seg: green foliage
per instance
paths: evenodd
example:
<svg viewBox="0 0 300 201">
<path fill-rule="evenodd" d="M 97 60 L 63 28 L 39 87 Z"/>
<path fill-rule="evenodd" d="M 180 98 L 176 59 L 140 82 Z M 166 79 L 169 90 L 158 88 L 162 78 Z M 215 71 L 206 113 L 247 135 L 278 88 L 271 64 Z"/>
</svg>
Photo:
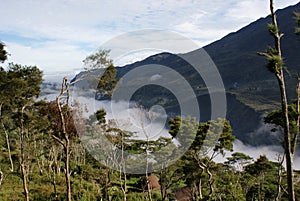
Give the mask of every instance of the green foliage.
<svg viewBox="0 0 300 201">
<path fill-rule="evenodd" d="M 223 164 L 217 164 L 213 166 L 213 171 L 216 176 L 215 181 L 216 191 L 214 195 L 212 196 L 211 200 L 216 200 L 233 201 L 231 200 L 245 201 L 246 199 L 243 192 L 243 187 L 241 182 L 242 176 L 239 172 L 235 172 L 235 170 Z"/>
<path fill-rule="evenodd" d="M 300 23 L 300 12 L 294 12 L 296 22 L 297 26 L 295 29 L 295 33 L 298 35 L 300 35 L 300 27 L 299 29 Z"/>
<path fill-rule="evenodd" d="M 0 40 L 0 62 L 3 63 L 6 59 L 7 61 L 7 56 L 8 54 L 6 50 L 3 48 L 5 47 L 4 42 L 3 44 Z"/>
<path fill-rule="evenodd" d="M 168 124 L 169 122 L 169 128 L 170 126 L 169 133 L 173 138 L 175 138 L 178 133 L 179 129 L 181 125 L 181 117 L 179 116 L 174 117 L 176 118 L 170 118 Z"/>
<path fill-rule="evenodd" d="M 269 124 L 273 124 L 275 126 L 283 128 L 284 124 L 283 119 L 283 114 L 282 110 L 274 110 L 270 112 L 268 112 L 266 117 L 264 117 L 264 122 Z M 290 129 L 291 133 L 296 134 L 297 131 L 298 133 L 297 121 L 300 114 L 297 112 L 297 108 L 296 104 L 292 104 L 288 105 L 288 112 L 290 124 Z M 272 129 L 272 131 L 276 131 L 277 130 L 276 127 Z"/>
<path fill-rule="evenodd" d="M 195 118 L 187 117 L 183 119 L 179 116 L 177 116 L 173 119 L 174 118 L 170 118 L 169 123 L 169 128 L 170 126 L 169 133 L 169 134 L 179 142 L 181 147 L 184 148 L 189 148 L 189 147 L 193 142 L 197 134 L 197 131 L 199 124 Z"/>
<path fill-rule="evenodd" d="M 268 70 L 272 73 L 276 74 L 277 75 L 279 74 L 283 67 L 284 63 L 281 56 L 279 54 L 278 50 L 275 48 L 269 47 L 266 53 L 261 53 L 266 57 L 268 61 L 266 66 Z"/>
<path fill-rule="evenodd" d="M 40 86 L 42 82 L 42 72 L 35 66 L 24 66 L 16 64 L 10 63 L 8 67 L 8 71 L 1 71 L 0 74 L 1 77 L 0 86 L 1 91 L 0 94 L 3 98 L 2 97 L 0 101 L 12 107 L 21 107 L 28 103 L 34 101 L 32 100 L 40 95 Z"/>
<path fill-rule="evenodd" d="M 251 200 L 252 199 L 257 200 L 255 199 L 264 200 L 275 200 L 277 193 L 277 183 L 276 185 L 278 163 L 272 162 L 267 159 L 264 155 L 259 158 L 252 164 L 247 165 L 245 169 L 245 175 L 249 174 L 255 181 L 247 193 L 247 199 Z"/>
<path fill-rule="evenodd" d="M 106 111 L 103 109 L 101 109 L 97 111 L 96 114 L 96 119 L 97 119 L 99 124 L 102 125 L 100 124 L 105 124 L 106 122 L 106 118 L 105 120 L 106 115 Z"/>
<path fill-rule="evenodd" d="M 117 147 L 133 153 L 143 153 L 147 151 L 161 162 L 156 166 L 163 168 L 154 174 L 159 176 L 161 189 L 151 191 L 153 201 L 166 199 L 174 197 L 174 190 L 187 186 L 195 191 L 195 197 L 200 198 L 199 188 L 201 188 L 202 195 L 209 200 L 263 200 L 274 200 L 277 188 L 277 171 L 280 164 L 269 161 L 264 155 L 251 164 L 251 157 L 241 153 L 233 153 L 224 164 L 214 162 L 208 154 L 207 150 L 223 155 L 225 150 L 231 151 L 234 138 L 229 120 L 219 119 L 199 123 L 195 118 L 182 118 L 178 116 L 168 122 L 170 127 L 169 133 L 172 137 L 178 140 L 179 144 L 174 144 L 171 138 L 161 137 L 155 140 L 132 140 L 133 133 L 116 128 L 112 121 L 105 122 L 106 113 L 103 109 L 98 111 L 87 120 L 90 127 L 101 127 L 105 136 Z M 14 164 L 18 164 L 20 155 L 18 150 L 20 146 L 18 132 L 19 115 L 18 110 L 27 103 L 23 122 L 26 128 L 26 152 L 26 167 L 28 167 L 28 182 L 30 198 L 34 200 L 65 200 L 65 180 L 63 172 L 65 167 L 63 163 L 65 156 L 62 147 L 53 140 L 52 134 L 60 138 L 60 120 L 55 102 L 36 101 L 35 97 L 39 97 L 42 72 L 36 68 L 10 64 L 8 71 L 0 71 L 0 102 L 2 106 L 1 120 L 9 134 Z M 66 118 L 68 133 L 74 134 L 70 139 L 70 160 L 72 195 L 72 200 L 124 200 L 124 195 L 121 186 L 125 176 L 118 171 L 114 171 L 97 162 L 81 145 L 77 135 L 70 108 L 62 107 Z M 0 200 L 20 200 L 24 197 L 23 192 L 20 168 L 16 168 L 13 172 L 8 171 L 10 165 L 7 155 L 6 141 L 3 128 L 0 128 L 0 168 L 4 174 L 4 178 L 0 187 Z M 144 175 L 127 175 L 127 189 L 126 194 L 127 200 L 140 201 L 147 199 L 147 192 L 143 189 L 142 182 Z M 176 155 L 178 149 L 183 148 L 191 144 L 184 156 L 169 165 L 169 159 L 155 153 L 160 150 L 167 155 Z M 269 116 L 271 122 L 280 124 L 278 111 Z M 290 106 L 290 115 L 295 117 L 295 106 Z M 238 169 L 234 168 L 238 163 L 244 168 Z M 210 193 L 210 184 L 215 189 Z M 169 144 L 171 149 L 163 149 Z"/>
<path fill-rule="evenodd" d="M 236 152 L 232 154 L 231 153 L 231 157 L 227 157 L 227 162 L 226 160 L 225 164 L 232 165 L 241 165 L 242 167 L 243 168 L 245 164 L 247 164 L 251 162 L 251 160 L 254 160 L 249 156 L 239 152 Z"/>
<path fill-rule="evenodd" d="M 119 80 L 120 79 L 116 79 L 117 70 L 115 68 L 112 64 L 110 65 L 109 65 L 101 76 L 97 87 L 96 98 L 97 99 L 103 99 L 111 97 L 113 93 L 114 88 L 115 88 L 117 83 Z"/>
<path fill-rule="evenodd" d="M 279 32 L 277 25 L 276 27 L 273 23 L 269 23 L 271 24 L 268 24 L 268 28 L 269 32 L 273 35 L 278 33 L 278 30 Z"/>
<path fill-rule="evenodd" d="M 219 118 L 216 120 L 212 120 L 204 123 L 200 122 L 199 125 L 197 132 L 197 135 L 191 147 L 193 149 L 198 150 L 202 149 L 206 150 L 212 147 L 215 152 L 219 152 L 223 154 L 225 149 L 231 151 L 233 147 L 232 142 L 233 142 L 235 138 L 232 134 L 232 130 L 229 122 L 230 121 Z M 204 145 L 207 147 L 202 147 Z"/>
<path fill-rule="evenodd" d="M 280 56 L 276 55 L 272 55 L 268 57 L 268 62 L 267 67 L 269 71 L 275 74 L 277 74 L 281 71 L 283 64 L 283 62 Z"/>
<path fill-rule="evenodd" d="M 109 57 L 110 50 L 103 50 L 101 49 L 88 56 L 83 60 L 85 67 L 86 70 L 90 70 L 102 68 L 106 68 L 112 65 L 112 61 Z"/>
<path fill-rule="evenodd" d="M 160 137 L 156 140 L 147 140 L 149 141 L 143 140 L 127 140 L 128 145 L 125 145 L 125 150 L 136 154 L 145 153 L 147 152 L 154 153 L 161 150 L 164 146 L 165 147 L 172 142 L 171 141 L 170 138 L 162 137 Z"/>
</svg>

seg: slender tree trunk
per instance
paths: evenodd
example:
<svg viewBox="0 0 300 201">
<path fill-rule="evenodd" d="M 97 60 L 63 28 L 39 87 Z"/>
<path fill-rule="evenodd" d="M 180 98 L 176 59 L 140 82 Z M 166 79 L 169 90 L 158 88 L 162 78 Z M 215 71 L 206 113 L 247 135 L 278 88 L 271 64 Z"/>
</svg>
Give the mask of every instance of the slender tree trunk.
<svg viewBox="0 0 300 201">
<path fill-rule="evenodd" d="M 121 161 L 119 175 L 120 173 L 120 179 L 121 187 L 123 194 L 123 200 L 126 201 L 127 199 L 126 190 L 127 192 L 127 188 L 126 181 L 127 183 L 126 170 L 126 163 L 124 159 L 124 136 L 122 131 L 121 136 L 122 134 L 121 138 L 122 136 L 121 143 Z M 124 176 L 124 183 L 122 180 L 122 173 Z"/>
<path fill-rule="evenodd" d="M 209 166 L 208 168 L 207 166 L 206 171 L 209 177 L 209 181 L 208 179 L 209 183 L 209 187 L 210 189 L 209 198 L 212 194 L 213 196 L 214 191 L 213 182 L 214 184 L 213 177 L 213 176 L 209 169 Z"/>
<path fill-rule="evenodd" d="M 64 148 L 65 150 L 65 158 L 66 156 L 65 163 L 65 172 L 66 184 L 67 201 L 71 201 L 71 185 L 70 176 L 69 159 L 69 141 L 67 138 L 66 143 L 66 144 Z"/>
<path fill-rule="evenodd" d="M 163 167 L 160 172 L 160 180 L 159 178 L 160 184 L 160 189 L 162 200 L 163 201 L 165 201 L 167 196 L 167 186 L 165 186 L 163 179 Z"/>
<path fill-rule="evenodd" d="M 147 188 L 148 200 L 151 201 L 152 201 L 151 191 L 150 182 L 148 176 L 148 152 L 147 154 L 147 159 L 146 157 L 147 162 L 146 160 L 147 165 L 146 163 L 146 169 L 145 173 L 146 179 Z"/>
<path fill-rule="evenodd" d="M 0 104 L 0 117 L 1 117 L 0 119 L 2 128 L 5 134 L 7 147 L 8 151 L 8 154 L 11 166 L 11 170 L 9 171 L 13 172 L 14 168 L 14 166 L 11 154 L 10 143 L 9 136 L 5 126 L 2 120 L 2 104 Z"/>
<path fill-rule="evenodd" d="M 70 145 L 69 133 L 67 131 L 67 125 L 65 119 L 65 115 L 62 109 L 61 103 L 61 99 L 62 97 L 65 93 L 67 94 L 66 101 L 66 105 L 67 109 L 69 109 L 68 107 L 70 95 L 69 92 L 69 84 L 66 77 L 64 77 L 63 80 L 61 87 L 61 91 L 59 95 L 57 96 L 56 100 L 57 108 L 58 108 L 61 126 L 61 131 L 63 136 L 63 140 L 54 135 L 51 136 L 64 147 L 65 159 L 64 161 L 65 165 L 65 173 L 67 201 L 71 201 L 71 190 L 70 173 L 69 160 L 70 155 L 69 151 Z"/>
<path fill-rule="evenodd" d="M 281 199 L 281 187 L 282 179 L 282 175 L 283 169 L 282 171 L 282 166 L 284 159 L 284 157 L 281 158 L 279 154 L 278 158 L 278 162 L 279 162 L 278 166 L 278 170 L 277 175 L 278 173 L 277 177 L 278 176 L 277 182 L 278 184 L 277 189 L 277 193 L 275 201 L 280 201 Z"/>
<path fill-rule="evenodd" d="M 289 125 L 290 127 L 288 112 L 288 104 L 285 84 L 284 75 L 282 68 L 281 66 L 280 68 L 276 74 L 280 90 L 281 96 L 281 103 L 283 115 L 284 125 L 284 147 L 286 159 L 286 163 L 287 181 L 289 197 L 289 201 L 295 201 L 294 187 L 293 168 L 293 147 L 291 144 L 291 135 Z M 281 45 L 280 41 L 282 36 L 277 30 L 275 33 L 273 33 L 275 42 L 275 47 L 278 52 L 278 56 L 282 59 Z M 273 4 L 273 0 L 270 0 L 270 8 L 273 25 L 274 25 L 278 31 L 279 30 L 276 17 L 276 13 L 274 11 Z M 279 66 L 274 66 L 277 67 Z"/>
<path fill-rule="evenodd" d="M 166 200 L 165 199 L 164 192 L 163 187 L 164 189 L 163 185 L 164 186 L 162 179 L 162 173 L 163 175 L 162 170 L 161 168 L 160 172 L 159 177 L 160 175 L 160 180 L 159 178 L 160 184 L 160 191 L 162 199 L 162 201 Z"/>
<path fill-rule="evenodd" d="M 0 186 L 1 186 L 3 178 L 3 173 L 0 169 Z"/>
<path fill-rule="evenodd" d="M 200 175 L 198 187 L 199 194 L 199 198 L 202 199 L 203 199 L 202 188 L 202 180 L 201 175 Z M 203 172 L 203 169 L 202 170 Z"/>
<path fill-rule="evenodd" d="M 297 92 L 297 97 L 296 110 L 298 115 L 297 117 L 297 121 L 296 126 L 297 124 L 297 130 L 293 137 L 293 141 L 291 142 L 293 142 L 292 147 L 293 145 L 293 151 L 297 150 L 296 149 L 298 138 L 299 133 L 300 135 L 299 131 L 300 133 L 300 77 L 298 77 L 297 90 L 296 88 Z"/>
<path fill-rule="evenodd" d="M 214 184 L 213 175 L 210 171 L 209 168 L 209 163 L 208 165 L 200 161 L 198 161 L 199 167 L 208 174 L 208 182 L 210 190 L 208 197 L 211 197 L 213 195 L 214 191 L 213 182 Z M 202 193 L 203 192 L 199 191 L 199 196 L 202 196 L 203 197 Z"/>
<path fill-rule="evenodd" d="M 54 196 L 55 200 L 58 200 L 57 190 L 56 183 L 56 174 L 57 173 L 53 172 L 53 177 L 52 182 L 53 186 Z"/>
<path fill-rule="evenodd" d="M 7 147 L 8 151 L 9 160 L 10 160 L 11 167 L 10 171 L 13 172 L 14 170 L 14 165 L 11 154 L 10 143 L 9 136 L 5 127 L 2 121 L 2 126 L 4 130 L 5 134 Z"/>
<path fill-rule="evenodd" d="M 147 192 L 149 201 L 152 201 L 151 190 L 150 183 L 148 178 L 148 174 L 146 172 L 146 176 L 147 188 Z"/>
<path fill-rule="evenodd" d="M 295 201 L 294 189 L 294 185 L 293 166 L 293 159 L 294 157 L 291 142 L 291 138 L 289 124 L 288 110 L 288 106 L 286 92 L 284 79 L 283 75 L 283 71 L 281 75 L 282 76 L 277 76 L 280 88 L 281 94 L 282 105 L 282 109 L 284 117 L 284 147 L 286 160 L 286 164 L 287 180 L 289 197 L 289 201 Z"/>
<path fill-rule="evenodd" d="M 21 168 L 22 177 L 23 183 L 23 187 L 25 199 L 27 201 L 29 201 L 29 193 L 27 185 L 27 174 L 25 166 L 25 137 L 23 121 L 23 117 L 25 106 L 23 106 L 21 110 L 20 129 L 20 134 L 21 158 L 20 164 Z"/>
<path fill-rule="evenodd" d="M 54 158 L 53 161 L 51 161 L 48 168 L 50 180 L 51 180 L 51 183 L 53 186 L 54 200 L 57 200 L 58 198 L 57 192 L 56 181 L 56 172 L 55 168 L 57 167 L 53 166 L 52 166 L 54 162 Z M 56 157 L 55 153 L 54 155 L 53 153 L 53 157 Z"/>
<path fill-rule="evenodd" d="M 126 173 L 122 173 L 120 170 L 120 176 L 121 188 L 123 195 L 123 200 L 126 201 L 127 199 L 126 190 L 127 192 L 126 179 L 127 181 L 126 177 Z M 122 175 L 124 175 L 124 183 L 122 180 Z"/>
<path fill-rule="evenodd" d="M 148 197 L 149 201 L 152 201 L 151 190 L 150 184 L 148 176 L 149 160 L 149 155 L 148 151 L 149 143 L 149 136 L 146 130 L 145 129 L 143 122 L 142 122 L 141 126 L 142 126 L 143 131 L 147 139 L 146 155 L 146 167 L 145 174 L 146 178 L 147 186 Z"/>
</svg>

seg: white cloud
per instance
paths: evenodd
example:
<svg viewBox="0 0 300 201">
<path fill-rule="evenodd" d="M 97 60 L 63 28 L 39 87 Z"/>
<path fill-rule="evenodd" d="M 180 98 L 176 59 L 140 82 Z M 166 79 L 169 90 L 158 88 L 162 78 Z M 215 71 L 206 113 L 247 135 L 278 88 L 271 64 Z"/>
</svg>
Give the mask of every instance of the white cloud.
<svg viewBox="0 0 300 201">
<path fill-rule="evenodd" d="M 116 102 L 114 101 L 98 101 L 94 99 L 93 92 L 89 93 L 85 93 L 81 94 L 76 91 L 73 95 L 73 100 L 80 104 L 82 108 L 86 108 L 86 111 L 84 111 L 83 115 L 86 119 L 92 114 L 94 114 L 97 110 L 101 109 L 105 109 L 107 113 L 106 120 L 114 120 L 118 128 L 124 130 L 134 132 L 136 136 L 135 137 L 139 139 L 146 139 L 147 136 L 151 140 L 156 139 L 161 136 L 167 137 L 171 137 L 167 130 L 165 126 L 167 120 L 167 116 L 164 109 L 159 106 L 154 106 L 148 110 L 143 109 L 139 107 L 132 107 L 132 103 L 130 108 L 128 103 L 123 101 Z M 53 98 L 53 96 L 47 95 L 46 98 Z"/>
<path fill-rule="evenodd" d="M 135 30 L 146 29 L 156 29 L 174 31 L 183 35 L 195 41 L 198 45 L 202 46 L 221 38 L 228 33 L 236 30 L 256 19 L 268 15 L 268 2 L 264 0 L 230 0 L 226 1 L 220 0 L 204 0 L 200 1 L 188 0 L 173 0 L 161 1 L 155 0 L 146 2 L 135 0 L 131 1 L 123 0 L 116 1 L 100 0 L 92 0 L 83 2 L 79 0 L 64 0 L 66 1 L 53 0 L 45 2 L 35 0 L 27 2 L 4 0 L 1 3 L 1 15 L 6 17 L 0 18 L 0 34 L 1 40 L 8 44 L 15 43 L 10 48 L 12 56 L 11 60 L 17 57 L 19 61 L 22 55 L 27 56 L 21 60 L 30 60 L 31 62 L 40 64 L 50 71 L 59 68 L 70 69 L 72 65 L 78 65 L 81 61 L 81 59 L 76 62 L 70 62 L 70 58 L 66 58 L 67 54 L 62 52 L 57 58 L 55 53 L 48 51 L 53 47 L 46 41 L 52 41 L 58 45 L 57 50 L 59 51 L 66 47 L 70 48 L 73 59 L 77 58 L 78 56 L 95 49 L 108 40 L 120 34 Z M 297 0 L 290 0 L 286 1 L 275 1 L 275 7 L 280 8 L 297 3 Z M 40 40 L 40 47 L 35 47 L 35 40 Z M 19 51 L 27 51 L 32 52 L 35 54 L 23 53 Z M 16 40 L 15 37 L 24 37 L 20 40 Z M 15 52 L 18 52 L 18 56 L 14 56 Z"/>
<path fill-rule="evenodd" d="M 74 45 L 70 45 L 58 42 L 46 42 L 39 44 L 35 44 L 31 46 L 28 46 L 15 43 L 6 43 L 7 50 L 10 54 L 8 62 L 12 62 L 21 64 L 26 65 L 32 65 L 38 66 L 41 70 L 54 71 L 63 71 L 67 69 L 72 70 L 76 69 L 81 68 L 82 64 L 81 60 L 82 61 L 88 53 L 87 51 L 80 49 L 80 47 Z"/>
<path fill-rule="evenodd" d="M 254 158 L 255 159 L 259 158 L 260 155 L 266 155 L 270 161 L 276 161 L 278 157 L 278 155 L 283 156 L 283 150 L 281 146 L 274 146 L 276 145 L 270 146 L 261 146 L 255 147 L 248 145 L 243 144 L 241 141 L 237 140 L 234 143 L 234 151 L 244 153 Z M 296 155 L 294 161 L 294 169 L 300 169 L 300 157 Z"/>
<path fill-rule="evenodd" d="M 255 160 L 259 158 L 262 155 L 266 155 L 267 158 L 271 161 L 278 162 L 278 156 L 282 157 L 284 152 L 281 146 L 271 145 L 267 146 L 265 145 L 259 146 L 255 146 L 247 145 L 242 142 L 239 140 L 235 140 L 233 144 L 233 152 L 226 152 L 225 158 L 220 155 L 214 160 L 217 162 L 222 162 L 226 161 L 226 157 L 230 157 L 232 153 L 236 152 L 240 152 L 245 154 L 251 157 Z M 294 160 L 294 169 L 299 170 L 300 170 L 300 157 L 299 155 L 295 155 Z M 284 161 L 283 166 L 285 166 L 285 162 Z"/>
</svg>

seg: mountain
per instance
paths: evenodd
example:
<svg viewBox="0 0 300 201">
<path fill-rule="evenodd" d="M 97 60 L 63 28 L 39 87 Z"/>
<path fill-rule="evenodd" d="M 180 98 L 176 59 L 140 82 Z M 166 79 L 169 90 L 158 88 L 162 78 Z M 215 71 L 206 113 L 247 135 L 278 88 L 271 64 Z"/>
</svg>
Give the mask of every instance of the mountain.
<svg viewBox="0 0 300 201">
<path fill-rule="evenodd" d="M 261 18 L 236 32 L 231 33 L 219 40 L 208 45 L 203 48 L 209 55 L 216 65 L 219 71 L 225 85 L 227 101 L 227 117 L 230 121 L 232 125 L 233 131 L 237 138 L 246 143 L 253 145 L 270 144 L 279 143 L 278 136 L 270 133 L 261 122 L 264 114 L 271 110 L 280 108 L 280 97 L 279 90 L 275 77 L 266 68 L 266 59 L 257 55 L 257 52 L 266 50 L 268 46 L 272 46 L 274 42 L 272 36 L 268 33 L 267 24 L 271 22 L 271 17 Z M 165 52 L 151 56 L 141 61 L 121 67 L 117 67 L 118 73 L 117 77 L 122 77 L 130 71 L 140 66 L 149 65 L 154 65 L 168 66 L 182 75 L 192 87 L 197 95 L 198 102 L 200 102 L 201 116 L 201 121 L 207 121 L 210 117 L 210 98 L 204 82 L 201 77 L 181 56 L 194 58 L 202 50 L 199 49 L 188 53 L 180 55 L 171 54 Z M 295 98 L 296 80 L 296 73 L 300 71 L 300 43 L 299 38 L 294 34 L 295 26 L 294 11 L 300 10 L 300 3 L 277 11 L 278 22 L 280 28 L 280 32 L 284 33 L 282 40 L 282 49 L 287 69 L 286 76 L 288 95 L 290 99 Z M 150 107 L 155 104 L 159 104 L 166 108 L 168 116 L 174 116 L 180 112 L 179 104 L 174 95 L 168 90 L 162 87 L 151 85 L 142 87 L 134 93 L 130 99 L 141 103 L 146 107 Z M 140 73 L 136 79 L 143 80 L 149 79 L 146 74 Z M 185 104 L 190 104 L 189 100 L 185 100 Z M 161 77 L 169 76 L 166 72 L 163 76 Z"/>
</svg>

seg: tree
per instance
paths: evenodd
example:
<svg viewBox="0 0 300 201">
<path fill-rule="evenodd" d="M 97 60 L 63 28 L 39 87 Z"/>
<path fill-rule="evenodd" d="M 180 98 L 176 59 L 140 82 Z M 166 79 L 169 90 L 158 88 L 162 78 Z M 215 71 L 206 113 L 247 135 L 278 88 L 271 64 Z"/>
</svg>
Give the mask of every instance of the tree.
<svg viewBox="0 0 300 201">
<path fill-rule="evenodd" d="M 33 66 L 23 66 L 16 64 L 10 63 L 7 72 L 1 70 L 1 78 L 0 87 L 2 88 L 1 93 L 1 122 L 2 128 L 6 135 L 8 151 L 10 156 L 11 166 L 11 170 L 13 170 L 13 162 L 11 158 L 8 134 L 6 130 L 5 122 L 3 119 L 3 113 L 6 113 L 6 119 L 11 118 L 13 125 L 15 129 L 19 135 L 20 143 L 20 168 L 22 175 L 23 186 L 24 192 L 25 200 L 29 200 L 29 195 L 27 181 L 28 172 L 26 166 L 27 168 L 27 159 L 29 157 L 25 154 L 29 153 L 27 149 L 28 148 L 29 132 L 32 131 L 30 121 L 32 114 L 34 99 L 40 95 L 40 86 L 42 82 L 42 73 L 37 67 Z"/>
<path fill-rule="evenodd" d="M 90 87 L 91 88 L 96 89 L 95 99 L 99 100 L 102 99 L 107 99 L 111 97 L 114 89 L 119 79 L 116 78 L 117 72 L 113 64 L 113 60 L 109 58 L 109 55 L 110 51 L 108 50 L 99 49 L 99 50 L 94 53 L 93 53 L 88 56 L 83 60 L 85 72 L 80 79 L 82 79 L 86 80 Z"/>
<path fill-rule="evenodd" d="M 243 170 L 245 165 L 251 162 L 253 159 L 249 156 L 239 152 L 234 152 L 236 153 L 231 154 L 231 157 L 227 157 L 227 161 L 224 163 L 227 164 L 232 165 L 236 167 L 239 171 L 242 171 Z"/>
<path fill-rule="evenodd" d="M 211 168 L 214 175 L 215 185 L 215 193 L 216 194 L 212 195 L 211 200 L 233 201 L 246 201 L 246 196 L 244 196 L 243 189 L 242 176 L 242 172 L 238 171 L 233 167 L 223 163 L 212 164 L 214 165 Z"/>
<path fill-rule="evenodd" d="M 9 133 L 8 132 L 8 128 L 12 123 L 12 111 L 10 110 L 11 106 L 10 97 L 12 96 L 11 91 L 7 90 L 7 88 L 11 83 L 11 79 L 10 81 L 7 77 L 7 72 L 3 70 L 1 71 L 0 72 L 0 119 L 1 129 L 4 133 L 5 134 L 7 150 L 9 159 L 10 161 L 10 171 L 13 172 L 14 168 L 14 164 L 12 158 L 10 143 Z"/>
<path fill-rule="evenodd" d="M 262 155 L 254 162 L 255 163 L 250 164 L 245 167 L 245 174 L 248 174 L 257 181 L 254 183 L 246 194 L 247 200 L 256 200 L 260 201 L 267 200 L 275 200 L 277 193 L 276 176 L 277 178 L 277 164 L 278 163 L 269 161 L 266 156 Z"/>
<path fill-rule="evenodd" d="M 196 138 L 191 147 L 192 149 L 192 153 L 194 158 L 197 162 L 202 171 L 207 173 L 208 176 L 209 194 L 206 196 L 209 197 L 213 195 L 215 190 L 214 185 L 213 175 L 210 169 L 211 164 L 213 159 L 219 154 L 224 155 L 224 151 L 227 150 L 232 151 L 233 146 L 232 143 L 235 138 L 232 134 L 232 130 L 229 121 L 224 119 L 220 119 L 208 121 L 207 123 L 200 123 L 197 134 Z M 216 142 L 215 137 L 217 134 L 219 137 Z M 199 186 L 199 192 L 201 189 L 199 184 Z M 205 145 L 207 147 L 202 147 Z"/>
<path fill-rule="evenodd" d="M 64 158 L 65 168 L 64 172 L 65 174 L 66 187 L 67 201 L 71 201 L 71 182 L 70 178 L 71 174 L 70 169 L 70 147 L 71 143 L 70 141 L 72 137 L 76 136 L 77 133 L 72 116 L 72 112 L 69 103 L 70 95 L 69 91 L 69 87 L 70 83 L 68 81 L 65 77 L 62 82 L 60 94 L 56 98 L 55 103 L 50 104 L 49 111 L 53 110 L 50 114 L 54 115 L 52 128 L 54 132 L 50 135 L 64 148 L 65 160 Z"/>
<path fill-rule="evenodd" d="M 295 33 L 298 35 L 300 35 L 300 26 L 299 28 L 300 24 L 300 12 L 296 12 L 294 13 L 295 15 L 296 22 L 298 26 L 298 27 L 295 28 Z"/>
<path fill-rule="evenodd" d="M 0 121 L 1 127 L 3 130 L 5 134 L 7 147 L 9 158 L 11 165 L 11 172 L 13 172 L 14 168 L 13 159 L 12 161 L 11 153 L 9 136 L 5 125 L 4 118 L 5 120 L 3 109 L 9 102 L 9 93 L 12 93 L 5 89 L 11 80 L 8 80 L 7 77 L 7 73 L 1 66 L 0 73 L 0 117 Z M 0 42 L 0 62 L 2 63 L 7 60 L 7 56 L 8 54 L 6 50 L 3 48 L 5 47 L 4 43 Z"/>
<path fill-rule="evenodd" d="M 84 59 L 83 62 L 85 66 L 85 70 L 93 70 L 102 68 L 106 68 L 112 65 L 113 63 L 112 59 L 109 59 L 109 56 L 110 50 L 106 50 L 100 49 L 94 53 L 91 54 Z"/>
<path fill-rule="evenodd" d="M 182 158 L 184 162 L 185 160 L 184 171 L 189 187 L 196 189 L 195 193 L 198 192 L 199 199 L 207 198 L 211 197 L 214 193 L 215 190 L 214 185 L 213 173 L 211 172 L 211 168 L 214 164 L 213 159 L 219 154 L 223 155 L 225 150 L 229 150 L 231 151 L 233 147 L 232 143 L 235 138 L 232 134 L 232 130 L 229 121 L 224 119 L 219 118 L 215 120 L 204 122 L 197 123 L 196 128 L 193 121 L 189 118 L 182 120 L 179 116 L 174 119 L 170 119 L 169 123 L 170 125 L 170 129 L 169 133 L 173 136 L 177 136 L 181 134 L 182 130 L 186 137 L 184 138 L 180 138 L 179 143 L 184 145 L 188 145 L 190 141 L 192 142 L 189 149 Z M 203 195 L 203 183 L 204 175 L 207 176 L 207 185 L 209 188 L 207 195 Z M 196 132 L 196 136 L 194 140 L 192 137 L 192 133 Z M 195 179 L 196 177 L 198 181 Z"/>
<path fill-rule="evenodd" d="M 116 79 L 117 70 L 115 68 L 112 64 L 106 68 L 104 72 L 100 77 L 100 79 L 97 86 L 96 97 L 96 99 L 105 99 L 111 97 L 113 93 L 114 88 L 115 88 L 117 83 L 119 80 L 120 79 Z"/>
<path fill-rule="evenodd" d="M 3 44 L 0 40 L 0 62 L 3 63 L 6 59 L 7 61 L 7 56 L 8 54 L 6 50 L 3 48 L 5 47 L 4 42 Z"/>
<path fill-rule="evenodd" d="M 274 12 L 273 1 L 274 0 L 270 0 L 270 8 L 272 23 L 268 25 L 269 31 L 272 36 L 273 36 L 274 40 L 274 47 L 269 49 L 265 52 L 257 54 L 264 56 L 268 59 L 267 67 L 270 72 L 274 74 L 277 79 L 280 91 L 281 99 L 281 108 L 283 124 L 282 123 L 283 131 L 283 137 L 284 137 L 283 141 L 286 161 L 287 181 L 288 187 L 289 201 L 295 201 L 294 187 L 293 164 L 293 159 L 297 141 L 297 137 L 300 132 L 294 133 L 291 132 L 291 127 L 288 108 L 288 103 L 286 89 L 284 71 L 284 65 L 281 47 L 281 39 L 283 35 L 279 30 L 279 26 L 278 26 L 276 13 Z"/>
<path fill-rule="evenodd" d="M 183 172 L 183 166 L 184 162 L 180 159 L 173 164 L 162 169 L 161 170 L 159 173 L 160 178 L 159 176 L 160 189 L 161 193 L 162 201 L 166 200 L 171 195 L 172 191 L 172 189 L 176 189 L 181 186 L 184 182 L 185 178 L 185 174 Z"/>
</svg>

